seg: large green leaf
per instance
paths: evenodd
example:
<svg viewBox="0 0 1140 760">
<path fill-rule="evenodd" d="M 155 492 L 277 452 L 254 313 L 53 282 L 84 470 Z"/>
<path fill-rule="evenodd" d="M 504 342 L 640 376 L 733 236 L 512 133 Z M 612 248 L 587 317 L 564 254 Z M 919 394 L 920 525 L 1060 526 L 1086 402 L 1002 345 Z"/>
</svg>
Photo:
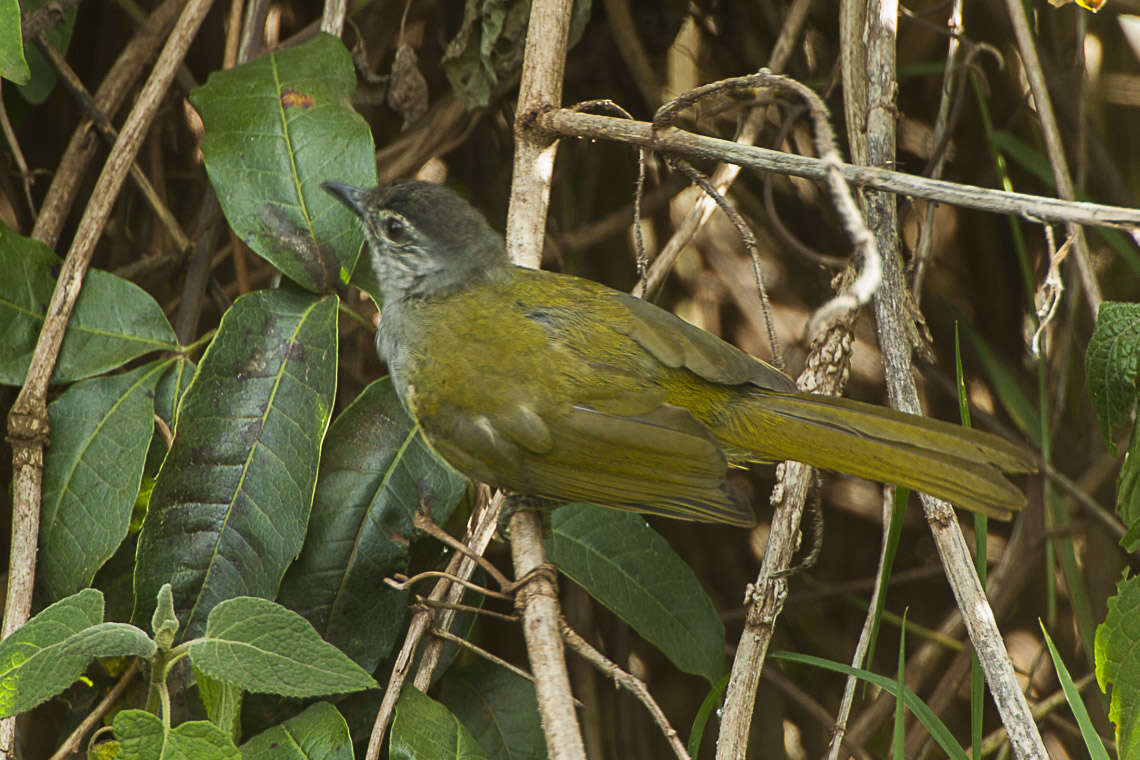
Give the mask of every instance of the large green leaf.
<svg viewBox="0 0 1140 760">
<path fill-rule="evenodd" d="M 547 748 L 540 721 L 534 683 L 496 664 L 483 660 L 478 660 L 467 666 L 449 669 L 440 684 L 440 701 L 452 711 L 492 760 L 546 760 Z"/>
<path fill-rule="evenodd" d="M 321 182 L 335 180 L 368 187 L 376 183 L 373 145 L 367 124 L 351 105 L 356 80 L 350 54 L 338 38 L 322 33 L 296 48 L 270 53 L 236 68 L 212 73 L 206 85 L 191 94 L 191 101 L 202 116 L 205 127 L 202 148 L 209 176 L 225 215 L 236 233 L 254 250 L 296 282 L 320 293 L 349 278 L 363 241 L 357 221 L 347 209 L 319 187 Z"/>
<path fill-rule="evenodd" d="M 176 337 L 162 310 L 150 295 L 132 283 L 105 272 L 93 269 L 88 271 L 83 288 L 71 317 L 52 379 L 53 383 L 65 383 L 103 373 L 149 352 L 178 349 Z M 43 243 L 19 235 L 0 222 L 0 384 L 16 385 L 23 384 L 43 322 L 43 317 L 51 298 L 60 261 Z"/>
<path fill-rule="evenodd" d="M 125 374 L 99 377 L 76 383 L 49 406 L 52 439 L 45 458 L 40 530 L 39 578 L 49 601 L 60 599 L 90 584 L 95 573 L 114 553 L 127 533 L 154 427 L 154 390 L 168 363 L 151 363 Z"/>
<path fill-rule="evenodd" d="M 391 730 L 389 758 L 395 760 L 487 760 L 487 755 L 454 714 L 441 704 L 409 685 L 402 691 L 396 706 L 396 714 Z"/>
<path fill-rule="evenodd" d="M 289 697 L 308 697 L 352 692 L 377 686 L 370 675 L 335 647 L 325 642 L 304 618 L 274 602 L 252 597 L 237 597 L 219 603 L 210 613 L 204 636 L 189 643 L 189 655 L 195 667 L 211 678 L 231 683 L 248 691 L 277 694 Z"/>
<path fill-rule="evenodd" d="M 432 452 L 398 401 L 390 379 L 383 378 L 369 385 L 334 421 L 325 442 L 310 527 L 303 553 L 287 573 L 277 600 L 306 617 L 326 639 L 346 652 L 367 670 L 374 669 L 400 637 L 409 593 L 388 587 L 380 579 L 408 568 L 408 540 L 412 530 L 412 519 L 421 496 L 429 497 L 436 522 L 446 522 L 464 492 L 466 480 Z"/>
<path fill-rule="evenodd" d="M 274 598 L 286 568 L 301 549 L 309 515 L 321 447 L 335 396 L 338 299 L 284 290 L 255 292 L 238 300 L 225 315 L 182 402 L 174 442 L 158 476 L 139 540 L 136 569 L 134 621 L 147 620 L 160 585 L 171 582 L 184 637 L 200 636 L 210 610 L 221 600 L 240 595 Z"/>
<path fill-rule="evenodd" d="M 309 707 L 300 714 L 266 730 L 240 746 L 242 760 L 353 760 L 352 742 L 346 722 L 336 708 L 326 702 L 319 702 Z"/>
<path fill-rule="evenodd" d="M 584 504 L 571 504 L 553 512 L 547 550 L 550 561 L 591 595 L 625 621 L 644 638 L 658 648 L 682 671 L 703 676 L 713 684 L 724 671 L 724 628 L 714 606 L 693 572 L 643 518 L 635 514 Z"/>
</svg>

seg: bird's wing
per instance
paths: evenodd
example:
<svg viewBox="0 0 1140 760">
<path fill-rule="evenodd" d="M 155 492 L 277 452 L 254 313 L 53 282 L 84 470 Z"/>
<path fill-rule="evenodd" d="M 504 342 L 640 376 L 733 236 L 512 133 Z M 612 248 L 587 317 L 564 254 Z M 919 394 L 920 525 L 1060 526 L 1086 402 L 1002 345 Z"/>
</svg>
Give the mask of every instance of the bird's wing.
<svg viewBox="0 0 1140 760">
<path fill-rule="evenodd" d="M 696 419 L 679 407 L 664 405 L 649 413 L 635 416 L 615 415 L 580 406 L 549 423 L 555 444 L 549 452 L 541 456 L 524 455 L 522 474 L 531 481 L 527 490 L 564 501 L 586 501 L 642 512 L 656 513 L 686 519 L 751 526 L 755 520 L 750 510 L 730 494 L 725 477 L 727 465 L 720 448 Z"/>
<path fill-rule="evenodd" d="M 752 525 L 755 517 L 727 489 L 725 455 L 703 426 L 685 409 L 663 404 L 644 414 L 619 414 L 578 404 L 555 411 L 548 407 L 541 414 L 522 401 L 491 411 L 476 413 L 460 409 L 449 415 L 449 434 L 428 436 L 436 450 L 451 464 L 472 477 L 521 493 L 566 502 L 584 501 L 635 511 L 663 514 L 684 519 Z M 622 402 L 609 393 L 597 406 L 620 408 Z"/>
<path fill-rule="evenodd" d="M 720 339 L 686 322 L 673 314 L 643 300 L 617 291 L 612 291 L 612 297 L 623 306 L 629 316 L 626 326 L 627 334 L 643 348 L 668 367 L 685 367 L 705 380 L 728 385 L 752 384 L 768 390 L 796 391 L 794 382 L 777 368 L 750 355 Z"/>
</svg>

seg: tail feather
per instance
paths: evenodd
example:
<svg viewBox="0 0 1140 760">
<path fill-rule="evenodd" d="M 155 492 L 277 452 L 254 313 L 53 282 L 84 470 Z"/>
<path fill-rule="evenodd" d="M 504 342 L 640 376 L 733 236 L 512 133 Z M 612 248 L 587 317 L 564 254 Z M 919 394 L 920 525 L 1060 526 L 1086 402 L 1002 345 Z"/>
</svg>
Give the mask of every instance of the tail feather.
<svg viewBox="0 0 1140 760">
<path fill-rule="evenodd" d="M 762 461 L 790 459 L 816 466 L 922 491 L 967 509 L 1005 520 L 1026 504 L 1025 496 L 1002 473 L 1034 472 L 1036 465 L 1028 451 L 997 436 L 936 420 L 850 400 L 809 395 L 772 392 L 750 396 L 722 439 L 741 460 Z"/>
</svg>

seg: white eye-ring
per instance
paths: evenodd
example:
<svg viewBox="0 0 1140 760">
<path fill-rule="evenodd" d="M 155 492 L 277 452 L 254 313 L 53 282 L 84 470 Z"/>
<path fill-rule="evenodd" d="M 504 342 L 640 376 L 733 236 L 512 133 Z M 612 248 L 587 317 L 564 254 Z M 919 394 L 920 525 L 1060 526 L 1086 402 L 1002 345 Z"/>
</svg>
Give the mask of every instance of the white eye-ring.
<svg viewBox="0 0 1140 760">
<path fill-rule="evenodd" d="M 381 228 L 382 232 L 387 239 L 394 243 L 403 243 L 408 237 L 408 229 L 404 220 L 397 216 L 391 215 L 383 219 L 381 223 Z"/>
</svg>

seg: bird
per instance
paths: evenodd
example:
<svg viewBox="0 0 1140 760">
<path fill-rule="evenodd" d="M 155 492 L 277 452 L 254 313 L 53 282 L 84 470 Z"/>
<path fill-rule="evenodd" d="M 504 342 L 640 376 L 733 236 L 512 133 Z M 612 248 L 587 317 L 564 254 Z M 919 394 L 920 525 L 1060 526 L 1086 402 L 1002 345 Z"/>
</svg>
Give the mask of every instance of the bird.
<svg viewBox="0 0 1140 760">
<path fill-rule="evenodd" d="M 872 404 L 802 392 L 784 372 L 651 303 L 585 278 L 517 266 L 508 259 L 503 239 L 479 211 L 448 187 L 405 179 L 372 189 L 331 181 L 321 185 L 360 219 L 382 306 L 376 344 L 400 400 L 432 449 L 463 475 L 538 502 L 581 502 L 674 518 L 747 527 L 755 523 L 754 511 L 729 485 L 729 468 L 789 460 L 925 492 L 968 510 L 1008 520 L 1027 500 L 1005 475 L 1035 471 L 1034 457 L 1024 447 L 992 434 Z"/>
</svg>

